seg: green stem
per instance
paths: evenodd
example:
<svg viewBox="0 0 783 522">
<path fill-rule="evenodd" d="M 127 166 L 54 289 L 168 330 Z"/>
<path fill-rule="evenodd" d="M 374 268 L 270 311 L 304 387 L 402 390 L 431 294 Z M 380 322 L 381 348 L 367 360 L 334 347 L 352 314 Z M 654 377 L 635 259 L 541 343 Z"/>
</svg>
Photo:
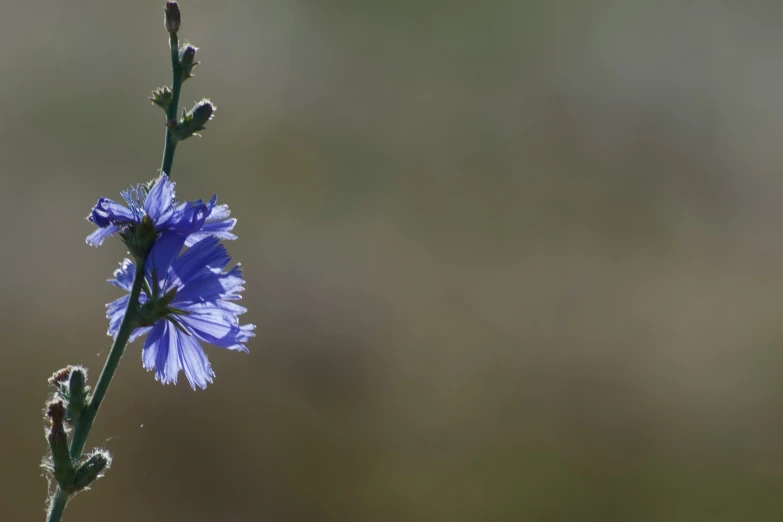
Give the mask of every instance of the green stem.
<svg viewBox="0 0 783 522">
<path fill-rule="evenodd" d="M 172 124 L 176 124 L 179 98 L 183 80 L 179 58 L 178 38 L 176 32 L 170 35 L 170 51 L 171 55 L 173 79 L 172 90 L 172 99 L 167 112 L 167 126 L 165 135 L 164 152 L 161 168 L 161 173 L 166 173 L 170 178 L 174 155 L 177 143 L 168 126 Z"/>
<path fill-rule="evenodd" d="M 75 428 L 70 448 L 70 457 L 75 463 L 80 460 L 89 433 L 117 368 L 135 324 L 139 298 L 145 278 L 145 259 L 137 260 L 136 271 L 125 313 L 118 332 L 89 403 L 84 410 Z M 58 487 L 51 505 L 47 522 L 60 522 L 69 494 Z"/>
<path fill-rule="evenodd" d="M 54 497 L 50 506 L 47 522 L 59 522 L 61 518 L 69 498 L 69 494 L 65 492 L 58 487 Z"/>
<path fill-rule="evenodd" d="M 139 299 L 145 275 L 144 265 L 145 259 L 137 260 L 136 273 L 132 285 L 129 299 L 121 325 L 108 357 L 89 402 L 76 426 L 70 448 L 71 458 L 75 461 L 80 458 L 88 435 L 98 411 L 107 391 L 131 334 L 134 328 Z"/>
</svg>

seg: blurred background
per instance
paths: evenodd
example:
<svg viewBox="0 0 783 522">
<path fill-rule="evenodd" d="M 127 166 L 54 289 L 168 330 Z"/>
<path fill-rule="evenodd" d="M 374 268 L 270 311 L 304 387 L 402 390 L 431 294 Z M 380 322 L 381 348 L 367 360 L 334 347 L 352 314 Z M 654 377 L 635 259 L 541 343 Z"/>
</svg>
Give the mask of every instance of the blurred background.
<svg viewBox="0 0 783 522">
<path fill-rule="evenodd" d="M 219 108 L 203 137 L 179 146 L 172 173 L 182 200 L 219 195 L 239 220 L 230 252 L 246 269 L 245 320 L 259 325 L 248 355 L 206 347 L 217 378 L 205 392 L 160 384 L 140 366 L 141 342 L 130 344 L 87 445 L 109 447 L 115 466 L 90 491 L 72 500 L 65 521 L 281 521 L 771 521 L 783 518 L 783 110 L 783 4 L 770 1 L 529 1 L 445 2 L 326 0 L 183 0 L 181 37 L 200 47 L 196 77 L 183 85 L 184 106 L 209 95 Z M 146 100 L 151 90 L 171 81 L 161 1 L 128 2 L 5 0 L 0 7 L 0 178 L 3 187 L 0 322 L 3 334 L 0 521 L 43 520 L 46 483 L 38 466 L 47 449 L 41 416 L 50 373 L 72 362 L 88 366 L 93 385 L 109 351 L 103 305 L 121 294 L 105 282 L 125 253 L 119 240 L 94 250 L 83 243 L 92 228 L 84 219 L 96 199 L 157 175 L 163 144 L 163 113 Z"/>
</svg>

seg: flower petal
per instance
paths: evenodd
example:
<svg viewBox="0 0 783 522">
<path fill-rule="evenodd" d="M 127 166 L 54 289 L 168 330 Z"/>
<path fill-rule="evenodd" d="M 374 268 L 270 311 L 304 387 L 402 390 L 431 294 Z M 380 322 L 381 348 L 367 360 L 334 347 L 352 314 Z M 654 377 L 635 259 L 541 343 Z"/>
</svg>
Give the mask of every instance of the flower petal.
<svg viewBox="0 0 783 522">
<path fill-rule="evenodd" d="M 212 223 L 207 222 L 202 226 L 200 231 L 192 234 L 188 238 L 186 242 L 186 246 L 191 246 L 200 241 L 210 236 L 226 240 L 233 240 L 238 239 L 236 235 L 230 232 L 234 227 L 237 221 L 236 219 L 232 218 L 223 221 L 219 221 Z"/>
<path fill-rule="evenodd" d="M 129 292 L 131 291 L 133 279 L 135 275 L 135 267 L 129 259 L 125 259 L 120 263 L 120 267 L 113 274 L 114 278 L 108 280 L 109 283 Z"/>
<path fill-rule="evenodd" d="M 215 205 L 218 196 L 213 196 L 208 204 L 210 211 L 209 215 L 206 221 L 208 223 L 225 220 L 230 216 L 230 210 L 227 204 Z"/>
<path fill-rule="evenodd" d="M 134 341 L 143 335 L 149 332 L 154 326 L 145 326 L 139 327 L 134 329 L 129 337 L 129 343 Z"/>
<path fill-rule="evenodd" d="M 194 303 L 211 301 L 212 302 L 221 299 L 236 299 L 240 297 L 237 294 L 243 290 L 244 281 L 241 277 L 241 270 L 236 267 L 227 273 L 223 273 L 205 270 L 201 272 L 196 276 L 191 278 L 180 290 L 175 298 L 174 302 L 190 302 Z"/>
<path fill-rule="evenodd" d="M 176 331 L 180 341 L 179 346 L 179 361 L 192 388 L 195 390 L 197 386 L 205 390 L 208 383 L 213 382 L 214 373 L 206 355 L 201 345 L 195 337 L 186 335 L 179 331 Z"/>
<path fill-rule="evenodd" d="M 162 322 L 164 326 L 164 331 L 163 338 L 167 340 L 165 344 L 168 349 L 164 351 L 159 349 L 156 360 L 156 379 L 158 379 L 164 384 L 171 383 L 176 384 L 178 374 L 181 368 L 179 357 L 179 352 L 181 348 L 181 342 L 179 330 L 164 319 Z"/>
<path fill-rule="evenodd" d="M 116 338 L 126 309 L 129 298 L 127 294 L 106 305 L 107 311 L 106 316 L 109 320 L 109 325 L 107 333 L 111 338 Z"/>
<path fill-rule="evenodd" d="M 233 314 L 237 315 L 241 315 L 247 312 L 247 308 L 241 306 L 229 301 L 221 300 L 215 301 L 214 305 L 220 309 L 228 311 Z"/>
<path fill-rule="evenodd" d="M 143 367 L 148 370 L 155 369 L 155 363 L 157 359 L 158 353 L 161 349 L 168 350 L 168 338 L 164 336 L 166 325 L 165 321 L 161 321 L 153 326 L 145 342 L 142 352 L 142 357 Z"/>
<path fill-rule="evenodd" d="M 152 280 L 152 270 L 155 269 L 157 280 L 161 289 L 165 288 L 169 268 L 173 261 L 180 252 L 185 242 L 185 237 L 180 235 L 172 234 L 165 234 L 157 239 L 152 249 L 148 255 L 145 265 L 145 272 L 150 281 Z"/>
<path fill-rule="evenodd" d="M 149 193 L 147 194 L 144 206 L 145 212 L 156 224 L 163 214 L 172 207 L 172 204 L 175 193 L 175 183 L 171 182 L 164 172 L 156 181 Z"/>
<path fill-rule="evenodd" d="M 256 335 L 251 332 L 255 329 L 255 325 L 245 325 L 240 328 L 236 315 L 230 311 L 215 307 L 213 304 L 192 305 L 186 308 L 188 314 L 181 316 L 180 320 L 202 340 L 220 347 L 247 352 L 248 350 L 243 344 Z"/>
<path fill-rule="evenodd" d="M 215 278 L 220 275 L 220 270 L 230 261 L 230 257 L 227 252 L 224 246 L 219 244 L 218 238 L 207 238 L 184 252 L 171 264 L 171 271 L 176 277 L 177 283 L 186 287 L 189 282 L 200 274 L 213 274 Z"/>
<path fill-rule="evenodd" d="M 208 214 L 205 221 L 200 230 L 191 234 L 185 245 L 189 247 L 206 238 L 211 236 L 226 240 L 231 240 L 236 239 L 236 235 L 230 232 L 234 227 L 236 223 L 236 219 L 229 219 L 230 213 L 228 205 L 216 205 L 217 197 L 215 194 L 207 204 Z"/>
<path fill-rule="evenodd" d="M 111 224 L 124 223 L 129 223 L 137 221 L 136 217 L 130 209 L 108 198 L 101 197 L 97 202 L 87 219 L 99 227 L 104 228 Z"/>
<path fill-rule="evenodd" d="M 86 237 L 86 242 L 88 245 L 97 247 L 101 245 L 105 239 L 111 236 L 119 231 L 120 227 L 114 224 L 110 224 L 104 228 L 99 228 Z"/>
<path fill-rule="evenodd" d="M 194 201 L 186 202 L 179 205 L 163 218 L 159 220 L 158 225 L 160 229 L 180 234 L 190 234 L 199 231 L 203 226 L 208 213 L 208 207 L 199 199 Z"/>
<path fill-rule="evenodd" d="M 180 369 L 179 357 L 180 343 L 178 330 L 163 319 L 157 323 L 150 331 L 142 351 L 143 366 L 148 370 L 155 369 L 155 378 L 165 384 L 171 383 L 176 384 L 177 380 L 177 375 Z"/>
</svg>

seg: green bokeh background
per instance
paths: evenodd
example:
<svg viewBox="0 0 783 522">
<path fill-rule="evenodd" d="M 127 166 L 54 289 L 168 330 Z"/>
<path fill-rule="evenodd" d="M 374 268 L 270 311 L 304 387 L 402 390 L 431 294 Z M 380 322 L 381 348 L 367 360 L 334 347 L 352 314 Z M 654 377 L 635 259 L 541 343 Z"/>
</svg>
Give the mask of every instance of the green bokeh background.
<svg viewBox="0 0 783 522">
<path fill-rule="evenodd" d="M 778 2 L 526 1 L 446 2 L 319 0 L 183 0 L 182 37 L 201 47 L 196 78 L 185 83 L 182 99 L 187 105 L 209 95 L 219 109 L 204 137 L 180 145 L 172 174 L 184 200 L 218 194 L 240 220 L 229 252 L 245 266 L 247 320 L 259 326 L 248 355 L 207 348 L 218 378 L 205 392 L 158 384 L 140 365 L 140 342 L 130 345 L 87 445 L 108 447 L 116 458 L 108 476 L 68 506 L 65 521 L 512 521 L 775 521 L 783 518 L 783 146 L 783 6 Z M 103 305 L 120 294 L 105 282 L 125 252 L 118 240 L 94 250 L 83 243 L 91 228 L 83 219 L 97 198 L 156 175 L 163 145 L 163 116 L 145 97 L 170 78 L 161 2 L 9 1 L 0 4 L 0 162 L 2 234 L 0 316 L 3 338 L 0 521 L 42 520 L 46 483 L 37 464 L 46 451 L 41 412 L 50 372 L 72 362 L 90 367 L 93 384 L 109 349 Z"/>
</svg>

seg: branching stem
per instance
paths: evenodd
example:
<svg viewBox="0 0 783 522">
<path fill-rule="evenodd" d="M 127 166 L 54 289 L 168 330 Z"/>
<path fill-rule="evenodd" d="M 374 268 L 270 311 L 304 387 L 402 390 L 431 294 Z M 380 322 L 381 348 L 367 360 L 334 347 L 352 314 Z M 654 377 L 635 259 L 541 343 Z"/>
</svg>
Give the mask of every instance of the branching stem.
<svg viewBox="0 0 783 522">
<path fill-rule="evenodd" d="M 167 116 L 163 158 L 161 168 L 161 173 L 165 173 L 170 177 L 177 141 L 169 128 L 170 125 L 176 125 L 179 99 L 183 80 L 179 55 L 178 37 L 176 33 L 170 33 L 170 48 L 173 78 L 172 87 L 172 98 L 167 112 Z"/>
</svg>

